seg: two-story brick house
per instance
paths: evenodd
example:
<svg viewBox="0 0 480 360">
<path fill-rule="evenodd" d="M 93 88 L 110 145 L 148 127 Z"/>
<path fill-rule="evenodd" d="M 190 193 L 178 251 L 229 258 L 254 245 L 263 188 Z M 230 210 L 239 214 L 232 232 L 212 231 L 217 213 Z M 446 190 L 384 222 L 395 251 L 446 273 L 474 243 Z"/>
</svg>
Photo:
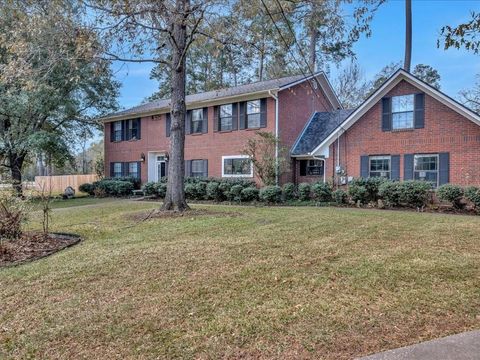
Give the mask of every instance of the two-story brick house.
<svg viewBox="0 0 480 360">
<path fill-rule="evenodd" d="M 317 178 L 309 175 L 308 163 L 318 158 L 323 162 L 321 172 L 327 179 L 334 179 L 343 185 L 354 177 L 367 177 L 380 176 L 395 180 L 419 179 L 429 181 L 438 186 L 447 183 L 463 185 L 480 185 L 480 119 L 479 115 L 451 98 L 405 71 L 399 70 L 356 109 L 314 114 L 303 130 L 292 149 L 292 156 L 308 167 L 297 166 L 295 170 L 299 182 Z"/>
<path fill-rule="evenodd" d="M 290 148 L 313 113 L 317 111 L 331 111 L 342 107 L 324 74 L 319 73 L 311 77 L 295 76 L 260 82 L 214 91 L 187 96 L 186 101 L 187 108 L 185 152 L 185 176 L 236 177 L 255 178 L 252 164 L 242 153 L 248 139 L 255 135 L 256 130 L 268 131 L 278 136 L 282 145 Z M 142 182 L 157 181 L 162 177 L 167 176 L 170 128 L 170 100 L 158 100 L 104 117 L 105 163 L 106 173 L 112 177 L 133 176 L 141 178 Z M 283 182 L 292 181 L 293 172 L 289 171 L 279 180 Z"/>
</svg>

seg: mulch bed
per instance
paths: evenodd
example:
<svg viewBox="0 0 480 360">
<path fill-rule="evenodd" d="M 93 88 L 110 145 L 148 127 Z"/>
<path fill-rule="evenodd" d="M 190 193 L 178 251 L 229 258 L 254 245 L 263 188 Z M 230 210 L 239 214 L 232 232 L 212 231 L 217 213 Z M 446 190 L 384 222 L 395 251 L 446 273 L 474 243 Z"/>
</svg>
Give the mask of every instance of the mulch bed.
<svg viewBox="0 0 480 360">
<path fill-rule="evenodd" d="M 45 236 L 41 233 L 37 232 L 24 232 L 20 238 L 15 240 L 4 240 L 0 242 L 0 267 L 6 267 L 13 266 L 36 260 L 48 256 L 68 247 L 78 243 L 82 240 L 78 235 L 61 233 L 52 233 Z"/>
</svg>

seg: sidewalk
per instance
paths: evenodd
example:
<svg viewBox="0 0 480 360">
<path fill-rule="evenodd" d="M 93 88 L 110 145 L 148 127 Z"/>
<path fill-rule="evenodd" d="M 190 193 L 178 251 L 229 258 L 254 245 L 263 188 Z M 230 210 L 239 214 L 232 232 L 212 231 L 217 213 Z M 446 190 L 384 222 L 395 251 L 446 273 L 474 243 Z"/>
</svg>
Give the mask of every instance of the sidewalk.
<svg viewBox="0 0 480 360">
<path fill-rule="evenodd" d="M 372 355 L 360 358 L 359 360 L 448 360 L 480 360 L 480 330 L 476 330 L 429 341 Z"/>
</svg>

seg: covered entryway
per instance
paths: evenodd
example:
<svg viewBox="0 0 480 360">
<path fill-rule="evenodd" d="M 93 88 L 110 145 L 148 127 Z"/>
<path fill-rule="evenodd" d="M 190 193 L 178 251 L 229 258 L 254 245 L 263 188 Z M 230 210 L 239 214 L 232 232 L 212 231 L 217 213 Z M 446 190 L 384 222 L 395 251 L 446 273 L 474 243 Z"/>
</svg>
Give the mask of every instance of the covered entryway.
<svg viewBox="0 0 480 360">
<path fill-rule="evenodd" d="M 157 182 L 168 175 L 168 158 L 165 152 L 148 152 L 148 182 Z"/>
</svg>

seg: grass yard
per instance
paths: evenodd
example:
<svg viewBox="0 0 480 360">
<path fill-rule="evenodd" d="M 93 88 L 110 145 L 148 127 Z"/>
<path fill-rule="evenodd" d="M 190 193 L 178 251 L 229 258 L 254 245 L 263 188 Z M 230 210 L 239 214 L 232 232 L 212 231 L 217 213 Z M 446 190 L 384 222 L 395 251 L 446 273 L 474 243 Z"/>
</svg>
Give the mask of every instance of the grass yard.
<svg viewBox="0 0 480 360">
<path fill-rule="evenodd" d="M 133 215 L 159 206 L 154 203 L 119 200 L 98 202 L 83 200 L 73 207 L 58 207 L 53 214 L 53 230 L 73 232 L 84 236 L 84 242 L 50 257 L 17 268 L 0 269 L 0 358 L 63 358 L 133 359 L 304 358 L 346 359 L 480 327 L 480 217 L 421 214 L 409 212 L 325 208 L 261 208 L 195 205 L 196 209 L 213 210 L 214 215 L 153 219 L 136 224 Z M 40 228 L 39 220 L 34 218 L 28 226 Z"/>
</svg>

